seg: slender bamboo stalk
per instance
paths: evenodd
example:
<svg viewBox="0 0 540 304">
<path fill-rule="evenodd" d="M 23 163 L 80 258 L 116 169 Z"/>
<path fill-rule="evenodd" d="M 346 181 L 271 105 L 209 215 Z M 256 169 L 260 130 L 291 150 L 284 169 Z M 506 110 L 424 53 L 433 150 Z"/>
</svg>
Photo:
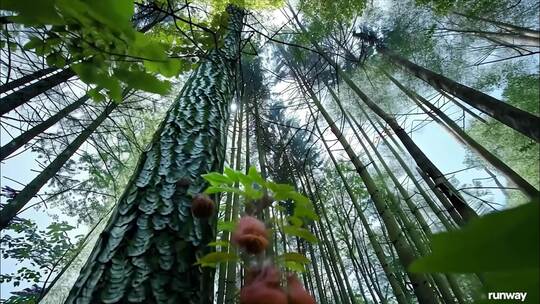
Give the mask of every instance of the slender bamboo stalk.
<svg viewBox="0 0 540 304">
<path fill-rule="evenodd" d="M 380 46 L 378 50 L 383 56 L 392 62 L 431 85 L 459 98 L 468 104 L 528 137 L 538 142 L 540 141 L 540 117 L 517 108 L 507 103 L 476 90 L 415 64 L 408 60 L 398 55 L 391 52 L 384 47 Z"/>
<path fill-rule="evenodd" d="M 428 116 L 429 116 L 455 136 L 458 140 L 468 146 L 480 155 L 485 160 L 493 166 L 521 189 L 524 194 L 528 196 L 531 200 L 540 196 L 540 192 L 526 180 L 506 164 L 499 158 L 485 148 L 471 137 L 440 109 L 436 107 L 420 95 L 403 86 L 400 82 L 386 72 L 383 73 L 418 106 L 425 111 Z"/>
</svg>

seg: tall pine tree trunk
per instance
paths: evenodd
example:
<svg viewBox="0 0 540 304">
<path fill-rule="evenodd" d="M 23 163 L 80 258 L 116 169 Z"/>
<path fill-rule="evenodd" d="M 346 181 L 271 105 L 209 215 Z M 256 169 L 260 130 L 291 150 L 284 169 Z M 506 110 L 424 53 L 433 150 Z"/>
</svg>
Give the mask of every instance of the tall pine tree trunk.
<svg viewBox="0 0 540 304">
<path fill-rule="evenodd" d="M 465 201 L 457 191 L 440 171 L 427 157 L 412 140 L 393 118 L 386 113 L 366 95 L 360 89 L 337 64 L 333 59 L 328 56 L 315 40 L 311 37 L 296 15 L 294 16 L 296 23 L 302 32 L 309 37 L 312 44 L 319 54 L 329 64 L 335 69 L 338 74 L 349 86 L 364 102 L 365 104 L 388 124 L 396 134 L 411 154 L 419 166 L 429 177 L 433 179 L 437 187 L 445 194 L 462 217 L 467 221 L 478 216 L 476 212 L 464 202 Z"/>
<path fill-rule="evenodd" d="M 74 102 L 64 108 L 44 121 L 31 128 L 18 136 L 14 138 L 9 142 L 0 148 L 0 161 L 3 160 L 37 136 L 77 109 L 85 103 L 89 99 L 89 95 L 86 94 Z"/>
<path fill-rule="evenodd" d="M 540 31 L 507 23 L 499 21 L 472 15 L 468 15 L 457 12 L 453 12 L 454 14 L 465 17 L 470 19 L 477 20 L 489 23 L 494 25 L 509 32 L 521 35 L 535 38 L 540 39 Z"/>
<path fill-rule="evenodd" d="M 237 265 L 236 261 L 229 261 L 227 264 L 225 293 L 225 304 L 231 304 L 235 303 L 237 292 L 238 294 L 237 283 Z M 236 155 L 235 170 L 240 171 L 242 167 L 241 161 L 242 155 L 243 126 L 244 102 L 240 100 L 238 119 L 238 136 L 236 146 Z M 239 194 L 235 193 L 233 195 L 231 215 L 231 221 L 236 221 L 240 212 L 240 207 L 241 203 Z M 237 251 L 235 247 L 229 246 L 229 253 L 237 254 Z M 239 183 L 235 183 L 235 187 L 239 187 Z"/>
<path fill-rule="evenodd" d="M 217 304 L 223 304 L 224 302 L 225 291 L 227 270 L 227 263 L 220 263 L 219 268 L 218 285 L 216 301 Z M 234 168 L 237 150 L 235 144 L 236 146 L 237 125 L 238 121 L 236 112 L 235 115 L 232 131 L 233 131 L 231 143 L 231 150 L 230 154 L 229 167 Z M 233 197 L 233 193 L 230 192 L 226 193 L 224 216 L 223 217 L 223 221 L 231 221 L 232 203 Z M 230 233 L 229 231 L 223 231 L 221 238 L 222 241 L 229 241 Z M 221 248 L 221 252 L 227 253 L 231 247 L 225 246 Z"/>
<path fill-rule="evenodd" d="M 50 75 L 15 91 L 0 99 L 0 115 L 4 115 L 19 106 L 27 102 L 31 99 L 64 82 L 65 82 L 76 74 L 69 68 Z"/>
<path fill-rule="evenodd" d="M 458 140 L 467 145 L 479 154 L 483 158 L 503 174 L 523 191 L 531 200 L 539 196 L 538 190 L 496 156 L 472 138 L 441 110 L 435 106 L 418 94 L 404 87 L 403 85 L 390 75 L 385 72 L 385 75 L 397 86 L 418 106 L 422 109 L 433 119 L 455 136 L 456 136 Z"/>
<path fill-rule="evenodd" d="M 410 61 L 398 55 L 391 52 L 384 47 L 378 47 L 378 51 L 386 58 L 397 65 L 436 88 L 443 90 L 454 96 L 459 98 L 468 104 L 521 133 L 538 142 L 540 141 L 540 118 L 532 114 L 517 108 L 509 104 L 469 87 L 454 81 L 444 76 L 417 65 Z"/>
<path fill-rule="evenodd" d="M 209 252 L 207 242 L 214 238 L 216 216 L 203 220 L 194 218 L 191 213 L 192 195 L 203 192 L 207 185 L 201 175 L 211 171 L 221 171 L 225 154 L 226 127 L 229 117 L 229 103 L 233 96 L 235 66 L 239 52 L 240 36 L 244 11 L 231 6 L 227 9 L 229 13 L 229 31 L 223 49 L 212 51 L 194 72 L 163 121 L 146 151 L 142 155 L 138 165 L 107 226 L 101 236 L 70 293 L 65 303 L 118 303 L 122 302 L 149 303 L 212 303 L 213 291 L 213 270 L 196 265 L 197 258 Z"/>
<path fill-rule="evenodd" d="M 18 87 L 23 85 L 40 78 L 57 70 L 59 69 L 55 67 L 49 67 L 39 70 L 38 70 L 30 74 L 21 77 L 17 79 L 15 79 L 0 86 L 0 93 L 4 93 L 10 90 L 12 90 L 18 88 Z"/>
<path fill-rule="evenodd" d="M 17 214 L 39 191 L 50 179 L 54 177 L 63 166 L 80 147 L 93 133 L 118 105 L 117 103 L 111 102 L 97 118 L 92 121 L 61 153 L 57 155 L 53 161 L 46 167 L 13 198 L 7 201 L 7 203 L 1 211 L 0 209 L 0 230 L 1 230 L 7 227 L 11 221 Z"/>
<path fill-rule="evenodd" d="M 401 264 L 406 268 L 410 265 L 415 258 L 415 254 L 401 232 L 398 224 L 394 216 L 389 212 L 387 203 L 382 190 L 376 185 L 374 180 L 368 172 L 366 167 L 352 150 L 349 144 L 330 116 L 322 106 L 317 97 L 301 74 L 299 74 L 293 66 L 292 68 L 300 84 L 308 93 L 327 122 L 331 130 L 342 145 L 359 175 L 364 183 L 368 191 L 377 210 L 381 217 L 390 236 L 390 240 L 394 246 L 398 254 Z M 416 295 L 420 303 L 436 303 L 436 297 L 429 283 L 427 275 L 408 272 L 408 276 L 412 283 Z"/>
</svg>

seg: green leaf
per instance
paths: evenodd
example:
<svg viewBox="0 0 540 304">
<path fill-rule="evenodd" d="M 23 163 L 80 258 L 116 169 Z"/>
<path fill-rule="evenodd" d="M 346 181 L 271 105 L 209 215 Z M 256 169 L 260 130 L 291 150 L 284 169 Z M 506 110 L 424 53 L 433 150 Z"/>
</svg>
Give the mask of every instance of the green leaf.
<svg viewBox="0 0 540 304">
<path fill-rule="evenodd" d="M 62 56 L 60 52 L 55 52 L 50 54 L 46 57 L 46 61 L 48 65 L 53 66 L 60 68 L 65 66 L 66 62 L 64 57 Z"/>
<path fill-rule="evenodd" d="M 228 221 L 223 221 L 219 220 L 217 224 L 217 231 L 232 231 L 234 230 L 236 226 L 236 222 Z"/>
<path fill-rule="evenodd" d="M 117 0 L 113 1 L 105 0 L 93 0 L 90 4 L 86 6 L 87 12 L 92 18 L 106 25 L 112 29 L 118 29 L 127 32 L 133 31 L 130 22 L 134 12 L 134 2 L 131 0 Z"/>
<path fill-rule="evenodd" d="M 301 273 L 306 271 L 304 264 L 301 264 L 294 261 L 286 261 L 285 263 L 284 261 L 284 266 L 288 269 L 295 272 L 301 272 Z"/>
<path fill-rule="evenodd" d="M 166 81 L 162 81 L 158 79 L 153 75 L 142 71 L 136 70 L 114 69 L 114 76 L 118 77 L 122 81 L 132 88 L 163 95 L 167 94 L 169 91 L 171 86 L 170 82 Z"/>
<path fill-rule="evenodd" d="M 280 254 L 282 255 L 278 256 L 278 259 L 284 261 L 284 262 L 291 261 L 296 262 L 300 264 L 308 264 L 311 262 L 310 259 L 309 259 L 302 254 L 295 252 L 287 252 L 289 253 Z"/>
<path fill-rule="evenodd" d="M 294 236 L 302 238 L 310 242 L 311 243 L 317 243 L 318 239 L 308 230 L 304 228 L 288 225 L 289 226 L 284 226 L 282 227 L 283 231 L 285 234 Z"/>
<path fill-rule="evenodd" d="M 228 176 L 231 181 L 235 182 L 239 182 L 239 176 L 242 175 L 241 173 L 234 170 L 230 168 L 226 167 L 224 169 L 224 174 Z"/>
<path fill-rule="evenodd" d="M 222 247 L 226 247 L 230 246 L 230 243 L 227 241 L 213 241 L 215 242 L 211 242 L 207 244 L 207 246 L 214 247 L 220 246 Z"/>
<path fill-rule="evenodd" d="M 301 219 L 295 216 L 292 216 L 288 217 L 288 219 L 291 223 L 293 226 L 300 227 L 302 226 L 303 222 Z"/>
<path fill-rule="evenodd" d="M 213 194 L 215 193 L 226 192 L 236 193 L 242 195 L 246 194 L 242 191 L 238 189 L 233 187 L 215 186 L 210 186 L 203 192 L 207 194 Z"/>
<path fill-rule="evenodd" d="M 540 283 L 539 276 L 539 265 L 540 245 L 538 241 L 540 235 L 539 212 L 539 203 L 533 202 L 513 209 L 497 212 L 473 220 L 463 228 L 459 230 L 437 234 L 432 237 L 432 253 L 413 262 L 409 268 L 411 272 L 482 273 L 484 280 L 484 292 L 527 292 L 527 303 L 538 303 L 539 297 L 538 287 Z M 481 300 L 476 303 L 491 303 L 486 300 Z"/>
<path fill-rule="evenodd" d="M 196 265 L 198 264 L 202 266 L 203 267 L 216 267 L 217 264 L 230 261 L 234 261 L 238 260 L 238 256 L 237 255 L 232 253 L 218 252 L 212 252 L 202 257 L 197 261 Z"/>
<path fill-rule="evenodd" d="M 292 191 L 294 191 L 294 187 L 291 186 L 287 184 L 280 184 L 273 182 L 268 181 L 266 184 L 267 188 L 271 189 L 274 194 L 277 195 L 281 193 L 288 193 Z"/>
<path fill-rule="evenodd" d="M 33 37 L 30 37 L 28 42 L 22 47 L 27 50 L 42 48 L 46 45 L 44 41 L 41 39 L 37 37 L 31 36 Z"/>
<path fill-rule="evenodd" d="M 207 174 L 203 174 L 202 177 L 212 185 L 214 186 L 223 184 L 232 185 L 233 181 L 229 179 L 229 177 L 216 172 L 212 172 Z"/>
<path fill-rule="evenodd" d="M 102 88 L 105 88 L 112 99 L 116 101 L 122 101 L 122 90 L 120 82 L 115 78 L 108 75 L 107 71 L 100 69 L 100 67 L 95 65 L 91 62 L 83 62 L 72 66 L 72 69 L 79 75 L 80 79 L 86 83 L 90 83 L 95 84 Z"/>
<path fill-rule="evenodd" d="M 433 235 L 431 243 L 433 250 L 431 254 L 416 261 L 410 266 L 410 270 L 416 272 L 451 272 L 466 273 L 500 271 L 535 268 L 539 267 L 538 257 L 540 252 L 539 237 L 539 209 L 537 203 L 530 203 L 519 207 L 499 212 L 493 213 L 471 221 L 467 226 L 460 230 Z"/>
<path fill-rule="evenodd" d="M 28 0 L 2 0 L 0 3 L 0 10 L 10 11 L 19 13 L 17 14 L 19 15 L 9 18 L 15 22 L 30 25 L 44 25 L 42 24 L 57 25 L 64 24 L 63 19 L 58 14 L 55 7 L 55 0 L 42 0 L 38 1 Z"/>
<path fill-rule="evenodd" d="M 263 185 L 266 183 L 261 175 L 254 166 L 251 166 L 248 171 L 248 175 L 251 179 L 253 181 L 257 183 L 262 186 Z"/>
<path fill-rule="evenodd" d="M 175 77 L 181 72 L 182 68 L 181 61 L 178 59 L 164 59 L 166 60 L 152 61 L 148 60 L 144 60 L 144 65 L 147 71 L 152 72 L 158 73 L 166 77 Z"/>
<path fill-rule="evenodd" d="M 310 204 L 301 204 L 297 203 L 295 206 L 294 211 L 294 216 L 299 218 L 303 217 L 308 218 L 315 221 L 319 219 L 318 215 L 315 212 L 312 205 Z"/>
</svg>

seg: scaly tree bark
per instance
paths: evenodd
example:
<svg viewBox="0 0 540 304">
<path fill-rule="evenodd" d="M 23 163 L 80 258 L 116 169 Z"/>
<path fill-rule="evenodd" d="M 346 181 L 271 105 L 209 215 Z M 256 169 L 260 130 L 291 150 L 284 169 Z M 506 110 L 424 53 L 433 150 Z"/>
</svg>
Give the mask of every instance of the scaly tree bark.
<svg viewBox="0 0 540 304">
<path fill-rule="evenodd" d="M 423 80 L 432 86 L 447 92 L 452 95 L 457 97 L 473 107 L 481 111 L 508 126 L 538 142 L 540 141 L 540 117 L 517 108 L 503 101 L 497 99 L 486 94 L 452 80 L 444 76 L 417 65 L 410 61 L 398 55 L 391 52 L 383 46 L 378 46 L 377 50 L 387 59 L 408 72 Z"/>
<path fill-rule="evenodd" d="M 206 220 L 195 219 L 191 213 L 191 196 L 204 191 L 207 185 L 201 174 L 222 169 L 225 151 L 226 128 L 229 117 L 229 103 L 232 98 L 235 66 L 239 55 L 240 35 L 244 15 L 244 11 L 230 5 L 227 10 L 229 14 L 229 32 L 224 40 L 224 48 L 211 51 L 192 75 L 160 126 L 148 148 L 142 155 L 139 163 L 107 226 L 82 270 L 65 303 L 118 303 L 122 302 L 153 303 L 212 303 L 213 289 L 213 270 L 195 265 L 197 258 L 208 252 L 207 242 L 214 238 L 215 216 Z"/>
<path fill-rule="evenodd" d="M 485 160 L 506 176 L 511 181 L 519 187 L 525 195 L 532 199 L 539 197 L 539 193 L 537 189 L 528 182 L 500 159 L 472 138 L 441 110 L 435 106 L 418 94 L 406 88 L 392 76 L 385 72 L 383 73 L 409 97 L 416 105 L 422 109 L 435 121 L 445 128 L 458 139 L 458 140 L 467 145 L 480 155 Z"/>
<path fill-rule="evenodd" d="M 31 128 L 18 136 L 14 138 L 9 142 L 0 148 L 0 161 L 3 160 L 10 155 L 23 146 L 38 135 L 43 132 L 74 111 L 84 104 L 88 100 L 90 96 L 85 94 L 74 102 L 64 108 L 44 121 Z"/>
</svg>

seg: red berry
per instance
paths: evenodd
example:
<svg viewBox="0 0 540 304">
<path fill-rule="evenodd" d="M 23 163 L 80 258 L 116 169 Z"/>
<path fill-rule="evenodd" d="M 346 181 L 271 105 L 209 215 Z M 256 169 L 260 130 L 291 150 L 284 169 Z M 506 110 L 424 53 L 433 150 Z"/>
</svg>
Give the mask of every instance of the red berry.
<svg viewBox="0 0 540 304">
<path fill-rule="evenodd" d="M 250 216 L 243 216 L 240 220 L 232 236 L 232 242 L 238 246 L 243 248 L 247 252 L 253 254 L 258 254 L 264 251 L 268 245 L 268 240 L 267 231 L 264 223 L 260 221 L 254 217 Z"/>
<path fill-rule="evenodd" d="M 279 273 L 277 269 L 271 265 L 261 270 L 254 279 L 242 288 L 240 292 L 240 304 L 287 304 L 287 296 L 279 284 Z"/>
<path fill-rule="evenodd" d="M 305 289 L 298 279 L 296 275 L 290 275 L 287 277 L 288 289 L 288 304 L 316 304 L 315 300 Z"/>
<path fill-rule="evenodd" d="M 207 195 L 202 193 L 194 196 L 192 201 L 192 205 L 191 207 L 193 215 L 197 218 L 207 218 L 211 216 L 212 216 L 214 209 L 214 204 L 213 200 Z"/>
</svg>

